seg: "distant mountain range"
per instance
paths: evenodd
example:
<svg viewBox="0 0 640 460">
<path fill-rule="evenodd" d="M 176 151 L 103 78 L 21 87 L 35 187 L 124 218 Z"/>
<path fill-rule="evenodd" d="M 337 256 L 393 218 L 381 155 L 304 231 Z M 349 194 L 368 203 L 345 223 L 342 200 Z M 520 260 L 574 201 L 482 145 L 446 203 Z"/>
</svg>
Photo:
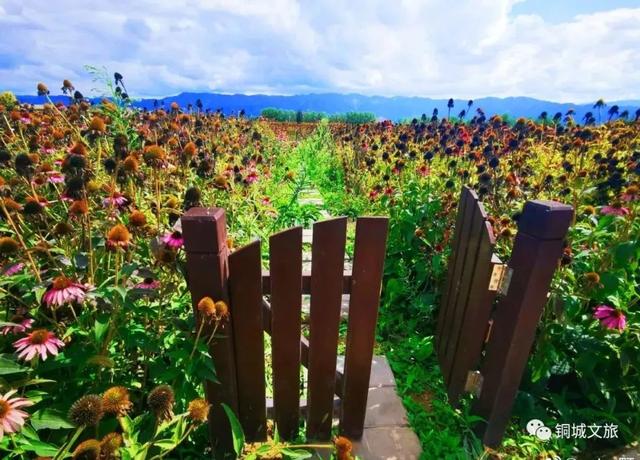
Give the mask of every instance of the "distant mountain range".
<svg viewBox="0 0 640 460">
<path fill-rule="evenodd" d="M 421 97 L 388 97 L 330 93 L 295 95 L 291 96 L 202 93 L 183 92 L 177 95 L 156 99 L 138 99 L 133 101 L 134 106 L 142 108 L 153 109 L 155 100 L 158 107 L 168 107 L 172 102 L 176 102 L 184 109 L 190 104 L 195 108 L 198 98 L 202 103 L 204 109 L 222 109 L 225 114 L 236 114 L 244 109 L 246 116 L 258 116 L 263 109 L 268 108 L 321 112 L 332 114 L 351 112 L 372 112 L 379 118 L 390 119 L 395 121 L 414 117 L 418 118 L 424 113 L 430 118 L 434 109 L 438 110 L 440 116 L 447 116 L 447 99 L 436 99 Z M 574 119 L 580 122 L 587 112 L 591 112 L 598 121 L 598 110 L 593 108 L 594 103 L 582 104 L 560 103 L 525 97 L 510 97 L 504 98 L 488 97 L 475 100 L 467 117 L 471 118 L 477 109 L 481 108 L 487 116 L 507 114 L 514 117 L 537 118 L 544 110 L 551 119 L 558 111 L 564 115 L 570 108 L 575 111 Z M 627 101 L 607 102 L 607 106 L 601 109 L 601 119 L 606 122 L 608 109 L 614 105 L 619 105 L 619 113 L 627 111 L 631 119 L 635 118 L 636 111 L 640 108 L 640 99 Z M 17 97 L 22 103 L 41 104 L 47 102 L 44 97 L 24 95 Z M 451 116 L 457 116 L 461 110 L 467 109 L 467 100 L 454 99 L 454 106 L 451 110 Z M 67 103 L 71 100 L 68 96 L 57 95 L 51 97 L 53 101 Z M 91 102 L 99 102 L 101 98 L 91 98 Z"/>
</svg>

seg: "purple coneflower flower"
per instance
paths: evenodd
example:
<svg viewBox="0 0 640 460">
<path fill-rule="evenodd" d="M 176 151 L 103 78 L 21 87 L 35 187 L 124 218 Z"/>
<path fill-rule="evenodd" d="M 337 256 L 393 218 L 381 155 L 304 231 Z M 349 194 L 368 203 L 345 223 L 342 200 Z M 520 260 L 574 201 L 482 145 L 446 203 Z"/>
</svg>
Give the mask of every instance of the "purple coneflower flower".
<svg viewBox="0 0 640 460">
<path fill-rule="evenodd" d="M 63 276 L 59 276 L 53 280 L 52 284 L 44 294 L 42 300 L 48 307 L 61 306 L 71 302 L 79 303 L 83 302 L 86 296 L 86 286 L 76 282 L 74 282 Z"/>
<path fill-rule="evenodd" d="M 177 249 L 183 246 L 184 240 L 180 231 L 173 231 L 172 233 L 168 233 L 162 238 L 162 242 L 167 246 L 174 249 Z"/>
<path fill-rule="evenodd" d="M 48 179 L 46 180 L 50 183 L 55 183 L 53 184 L 59 183 L 63 183 L 65 180 L 65 176 L 59 172 L 55 171 L 51 171 L 47 172 Z"/>
<path fill-rule="evenodd" d="M 247 183 L 251 184 L 257 181 L 258 179 L 258 175 L 255 170 L 252 170 L 246 177 L 246 179 Z"/>
<path fill-rule="evenodd" d="M 4 326 L 0 332 L 4 335 L 8 335 L 10 333 L 17 334 L 22 333 L 31 328 L 34 320 L 30 318 L 19 320 L 12 320 L 17 325 L 13 326 L 10 325 Z"/>
<path fill-rule="evenodd" d="M 113 194 L 103 200 L 103 207 L 113 207 L 120 208 L 124 206 L 128 201 L 123 195 L 118 192 L 114 192 Z"/>
<path fill-rule="evenodd" d="M 612 205 L 604 206 L 600 211 L 601 214 L 605 215 L 620 216 L 624 216 L 629 214 L 629 209 L 621 206 L 618 204 L 614 204 Z"/>
<path fill-rule="evenodd" d="M 600 321 L 603 326 L 609 329 L 617 329 L 620 331 L 624 330 L 626 326 L 626 318 L 622 311 L 614 308 L 607 305 L 599 305 L 595 307 L 594 317 Z"/>
<path fill-rule="evenodd" d="M 148 290 L 155 290 L 159 288 L 161 283 L 157 280 L 153 280 L 155 279 L 149 277 L 144 279 L 142 282 L 135 285 L 135 288 L 139 289 Z"/>
<path fill-rule="evenodd" d="M 5 433 L 11 434 L 20 431 L 29 415 L 20 408 L 32 406 L 34 403 L 26 398 L 16 397 L 11 397 L 18 391 L 14 389 L 9 391 L 5 395 L 0 394 L 0 441 L 1 441 Z"/>
<path fill-rule="evenodd" d="M 3 268 L 1 273 L 5 276 L 12 276 L 20 272 L 24 267 L 24 263 L 19 263 L 9 265 Z"/>
<path fill-rule="evenodd" d="M 55 356 L 58 354 L 58 349 L 64 346 L 64 343 L 60 340 L 51 332 L 45 329 L 36 329 L 25 337 L 14 342 L 13 345 L 19 353 L 18 358 L 24 358 L 29 361 L 39 354 L 43 361 L 47 358 L 48 354 Z"/>
</svg>

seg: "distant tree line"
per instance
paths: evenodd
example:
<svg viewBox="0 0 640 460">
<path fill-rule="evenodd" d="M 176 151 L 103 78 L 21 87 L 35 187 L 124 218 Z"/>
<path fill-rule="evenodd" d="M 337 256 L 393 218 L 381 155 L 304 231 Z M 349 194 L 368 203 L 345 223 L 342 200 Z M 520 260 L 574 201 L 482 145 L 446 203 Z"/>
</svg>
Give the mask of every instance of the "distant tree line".
<svg viewBox="0 0 640 460">
<path fill-rule="evenodd" d="M 283 122 L 317 122 L 325 118 L 332 122 L 341 122 L 355 124 L 368 123 L 376 120 L 375 114 L 367 112 L 348 112 L 341 114 L 337 114 L 329 115 L 323 112 L 286 110 L 274 108 L 266 108 L 261 111 L 261 116 L 268 119 Z"/>
</svg>

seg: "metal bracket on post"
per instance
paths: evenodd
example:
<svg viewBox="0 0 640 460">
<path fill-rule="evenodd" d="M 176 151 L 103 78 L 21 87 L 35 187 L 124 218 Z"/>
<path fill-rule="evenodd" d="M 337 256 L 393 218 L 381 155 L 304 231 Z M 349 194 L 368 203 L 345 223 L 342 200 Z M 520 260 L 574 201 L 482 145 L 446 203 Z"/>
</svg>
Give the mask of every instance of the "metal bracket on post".
<svg viewBox="0 0 640 460">
<path fill-rule="evenodd" d="M 498 263 L 493 265 L 493 267 L 489 283 L 488 290 L 491 291 L 498 291 L 501 285 L 507 266 L 506 264 Z"/>
<path fill-rule="evenodd" d="M 482 388 L 483 378 L 482 374 L 477 370 L 473 371 L 469 371 L 467 375 L 467 379 L 465 385 L 465 392 L 474 394 L 477 398 L 480 393 Z"/>
</svg>

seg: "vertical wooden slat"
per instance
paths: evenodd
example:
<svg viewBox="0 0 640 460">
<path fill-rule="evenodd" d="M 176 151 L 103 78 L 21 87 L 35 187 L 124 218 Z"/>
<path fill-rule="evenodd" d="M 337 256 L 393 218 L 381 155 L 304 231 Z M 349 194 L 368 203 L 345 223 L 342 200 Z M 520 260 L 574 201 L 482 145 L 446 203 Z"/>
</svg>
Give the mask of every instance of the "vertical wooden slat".
<svg viewBox="0 0 640 460">
<path fill-rule="evenodd" d="M 384 262 L 388 223 L 388 219 L 381 217 L 366 217 L 357 219 L 352 277 L 352 287 L 350 299 L 342 401 L 340 427 L 341 432 L 347 436 L 356 439 L 362 436 L 365 416 L 373 351 Z"/>
<path fill-rule="evenodd" d="M 481 354 L 491 309 L 496 295 L 496 291 L 490 291 L 488 287 L 493 267 L 492 256 L 495 240 L 490 223 L 485 221 L 477 257 L 477 262 L 468 300 L 466 311 L 461 312 L 463 320 L 456 345 L 453 353 L 452 364 L 450 372 L 448 392 L 450 404 L 456 405 L 464 388 L 468 372 L 478 365 Z"/>
<path fill-rule="evenodd" d="M 270 285 L 272 360 L 275 421 L 279 434 L 285 439 L 290 440 L 296 437 L 299 425 L 300 381 L 300 369 L 301 351 L 300 342 L 302 286 L 302 227 L 297 227 L 270 236 Z"/>
<path fill-rule="evenodd" d="M 338 329 L 340 317 L 346 235 L 346 218 L 342 217 L 317 223 L 313 227 L 311 297 L 309 352 L 308 399 L 307 435 L 309 439 L 320 440 L 328 440 L 331 432 L 337 353 Z"/>
<path fill-rule="evenodd" d="M 448 271 L 443 290 L 441 299 L 437 326 L 436 331 L 435 340 L 436 350 L 440 350 L 441 344 L 443 337 L 443 330 L 446 320 L 448 312 L 449 299 L 451 292 L 455 285 L 454 280 L 454 274 L 457 263 L 457 258 L 460 252 L 459 248 L 461 243 L 461 236 L 467 202 L 471 198 L 470 189 L 465 186 L 462 190 L 458 206 L 451 253 L 448 262 Z"/>
<path fill-rule="evenodd" d="M 444 363 L 446 349 L 451 338 L 451 333 L 452 319 L 459 292 L 461 287 L 464 264 L 467 257 L 467 251 L 469 247 L 469 240 L 471 233 L 472 222 L 477 206 L 477 197 L 474 192 L 469 189 L 465 189 L 464 209 L 459 237 L 459 241 L 457 244 L 455 262 L 447 299 L 447 304 L 443 304 L 444 316 L 438 344 L 438 356 L 441 364 Z M 445 373 L 445 382 L 447 377 Z"/>
<path fill-rule="evenodd" d="M 456 294 L 452 297 L 451 314 L 448 319 L 449 320 L 447 338 L 444 344 L 442 370 L 445 382 L 448 386 L 450 382 L 451 367 L 453 366 L 455 349 L 459 340 L 459 336 L 464 318 L 464 314 L 470 301 L 475 300 L 469 297 L 473 280 L 478 273 L 476 267 L 478 260 L 478 256 L 482 234 L 485 228 L 485 224 L 486 214 L 480 202 L 474 200 L 473 213 L 470 222 L 466 253 L 462 262 L 462 270 L 460 278 L 460 282 Z"/>
<path fill-rule="evenodd" d="M 233 329 L 236 356 L 239 418 L 248 442 L 266 441 L 266 411 L 264 345 L 264 336 L 262 319 L 261 252 L 259 240 L 246 245 L 229 256 L 229 279 L 231 315 L 235 318 Z"/>
<path fill-rule="evenodd" d="M 228 255 L 225 211 L 220 208 L 191 208 L 181 219 L 185 244 L 187 281 L 192 299 L 194 314 L 198 313 L 196 307 L 203 297 L 208 296 L 215 300 L 222 300 L 229 304 L 228 291 Z M 216 374 L 219 384 L 205 380 L 205 388 L 207 399 L 212 406 L 210 411 L 209 424 L 212 444 L 216 454 L 221 457 L 234 451 L 229 421 L 220 403 L 224 403 L 237 413 L 237 392 L 235 358 L 232 328 L 233 316 L 219 326 L 217 333 L 218 337 L 210 344 L 210 352 L 215 364 Z M 203 330 L 203 336 L 209 337 L 213 329 L 208 325 Z"/>
<path fill-rule="evenodd" d="M 481 369 L 483 380 L 482 390 L 472 409 L 487 422 L 479 427 L 484 430 L 483 442 L 493 448 L 499 444 L 503 436 L 534 339 L 538 322 L 547 299 L 547 293 L 563 247 L 563 243 L 574 212 L 570 206 L 551 201 L 530 201 L 525 204 L 509 265 L 513 271 L 508 292 L 497 305 L 491 335 Z"/>
</svg>

